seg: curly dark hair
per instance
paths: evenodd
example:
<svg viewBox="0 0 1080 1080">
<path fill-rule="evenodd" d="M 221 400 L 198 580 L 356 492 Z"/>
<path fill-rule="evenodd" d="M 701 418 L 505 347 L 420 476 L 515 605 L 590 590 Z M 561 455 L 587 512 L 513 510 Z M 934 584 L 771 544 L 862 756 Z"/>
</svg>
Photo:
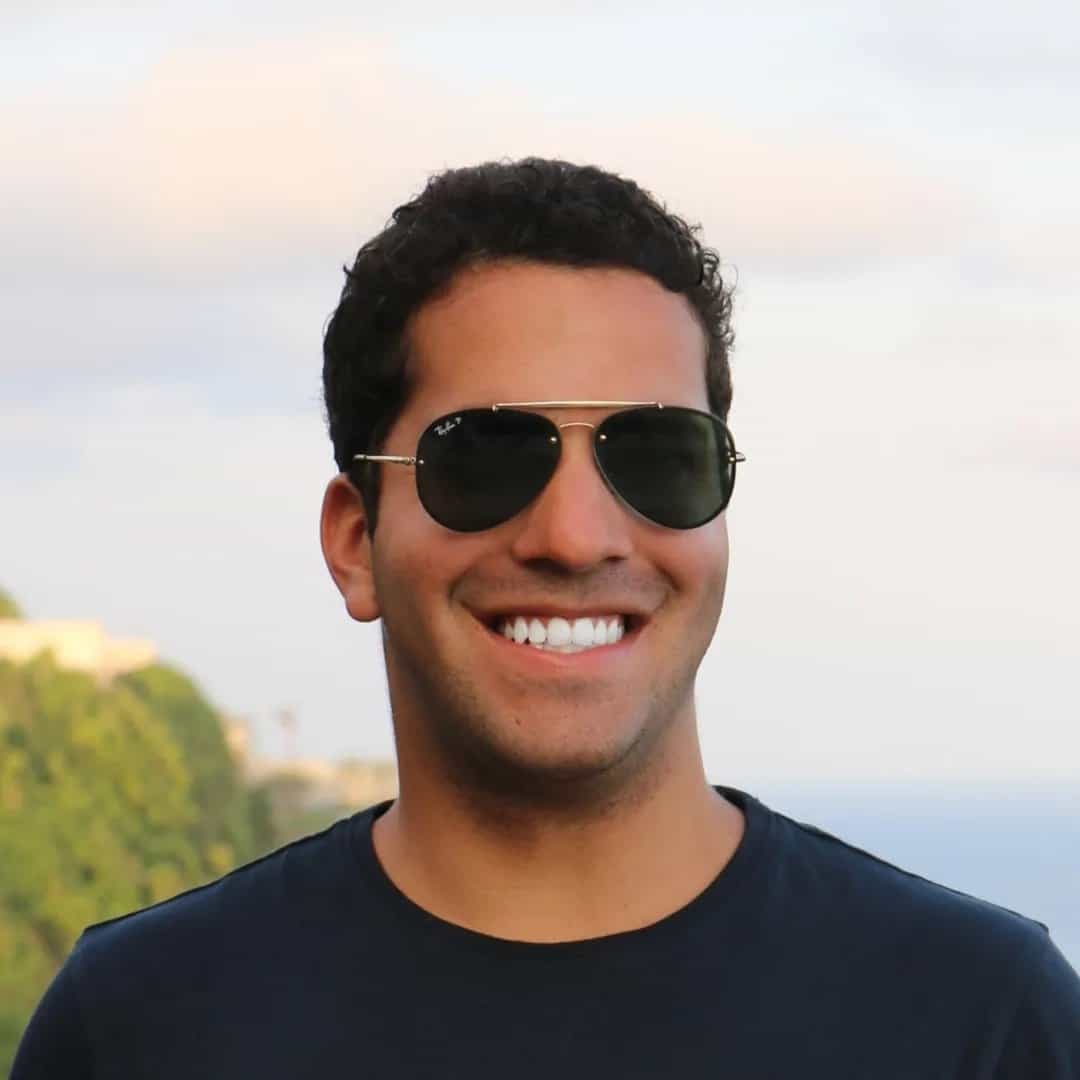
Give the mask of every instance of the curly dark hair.
<svg viewBox="0 0 1080 1080">
<path fill-rule="evenodd" d="M 466 265 L 507 258 L 578 267 L 626 268 L 640 271 L 674 292 L 685 295 L 699 317 L 707 336 L 706 379 L 710 410 L 726 420 L 732 396 L 728 355 L 733 339 L 730 323 L 732 289 L 721 280 L 719 255 L 696 238 L 700 229 L 673 215 L 635 182 L 595 167 L 536 157 L 448 170 L 431 177 L 421 195 L 396 209 L 384 230 L 361 247 L 351 268 L 345 267 L 346 281 L 338 306 L 327 323 L 324 338 L 323 390 L 330 436 L 338 469 L 347 474 L 363 497 L 370 531 L 374 531 L 378 498 L 378 467 L 353 463 L 355 453 L 376 453 L 406 401 L 406 323 L 421 305 L 447 289 L 454 275 Z"/>
</svg>

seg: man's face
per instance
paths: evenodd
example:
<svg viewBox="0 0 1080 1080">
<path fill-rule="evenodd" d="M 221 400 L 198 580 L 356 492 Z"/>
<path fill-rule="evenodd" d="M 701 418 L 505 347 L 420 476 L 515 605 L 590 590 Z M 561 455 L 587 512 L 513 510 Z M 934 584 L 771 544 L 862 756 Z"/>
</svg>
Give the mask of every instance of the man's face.
<svg viewBox="0 0 1080 1080">
<path fill-rule="evenodd" d="M 411 754 L 430 769 L 542 790 L 548 785 L 635 772 L 659 761 L 694 724 L 692 682 L 721 610 L 729 555 L 724 515 L 695 530 L 669 530 L 636 516 L 610 493 L 593 462 L 588 427 L 562 430 L 563 454 L 551 482 L 534 502 L 510 521 L 480 533 L 455 533 L 434 522 L 418 501 L 413 469 L 385 464 L 377 528 L 370 556 L 402 763 Z M 707 409 L 704 333 L 686 301 L 638 272 L 503 263 L 470 268 L 459 275 L 446 295 L 425 305 L 409 324 L 411 396 L 380 452 L 410 456 L 430 421 L 453 410 L 510 401 L 579 400 L 653 401 Z M 517 616 L 532 620 L 622 617 L 626 632 L 620 641 L 568 654 L 506 639 L 500 629 Z M 548 411 L 557 424 L 581 420 L 597 424 L 611 409 Z"/>
</svg>

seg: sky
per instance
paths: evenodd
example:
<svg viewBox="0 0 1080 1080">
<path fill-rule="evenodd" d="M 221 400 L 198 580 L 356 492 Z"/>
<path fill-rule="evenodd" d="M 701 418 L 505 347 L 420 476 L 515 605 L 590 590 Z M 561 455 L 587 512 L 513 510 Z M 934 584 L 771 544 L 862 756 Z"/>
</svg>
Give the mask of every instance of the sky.
<svg viewBox="0 0 1080 1080">
<path fill-rule="evenodd" d="M 707 769 L 714 782 L 746 787 L 795 780 L 831 785 L 990 783 L 1065 789 L 1080 779 L 1080 363 L 1080 199 L 1080 8 L 1037 1 L 1019 8 L 981 4 L 822 4 L 810 19 L 795 4 L 545 5 L 439 5 L 273 4 L 6 4 L 0 14 L 0 482 L 0 581 L 35 618 L 99 618 L 113 635 L 149 637 L 229 714 L 247 718 L 264 754 L 387 757 L 393 748 L 377 627 L 351 623 L 323 565 L 316 529 L 322 491 L 334 469 L 320 402 L 321 335 L 355 251 L 440 168 L 535 154 L 593 163 L 631 176 L 702 230 L 736 283 L 733 430 L 746 459 L 727 518 L 733 551 L 725 611 L 698 681 L 698 710 Z M 291 744 L 276 721 L 285 708 L 299 721 Z"/>
</svg>

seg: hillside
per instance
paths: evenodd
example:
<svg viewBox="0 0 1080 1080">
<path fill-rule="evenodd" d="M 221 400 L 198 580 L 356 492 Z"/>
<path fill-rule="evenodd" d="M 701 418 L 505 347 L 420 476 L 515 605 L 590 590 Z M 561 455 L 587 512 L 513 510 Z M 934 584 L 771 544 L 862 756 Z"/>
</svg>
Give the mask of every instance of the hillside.
<svg viewBox="0 0 1080 1080">
<path fill-rule="evenodd" d="M 0 658 L 0 1075 L 7 1075 L 24 1025 L 57 969 L 85 926 L 151 904 L 204 882 L 351 811 L 349 806 L 324 804 L 313 810 L 304 796 L 303 778 L 270 774 L 246 783 L 241 761 L 229 750 L 224 719 L 185 673 L 158 662 L 106 680 L 87 672 L 62 667 L 48 650 L 23 663 Z M 0 593 L 2 618 L 22 618 L 17 605 Z"/>
</svg>

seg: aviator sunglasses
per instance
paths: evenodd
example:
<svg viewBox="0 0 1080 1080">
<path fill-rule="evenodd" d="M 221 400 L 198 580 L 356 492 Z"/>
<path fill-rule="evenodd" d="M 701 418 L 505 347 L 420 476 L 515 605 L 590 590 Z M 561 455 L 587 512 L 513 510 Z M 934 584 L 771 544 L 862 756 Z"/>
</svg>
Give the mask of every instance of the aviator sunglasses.
<svg viewBox="0 0 1080 1080">
<path fill-rule="evenodd" d="M 736 463 L 746 459 L 736 451 L 730 430 L 716 415 L 695 409 L 652 402 L 592 401 L 501 402 L 485 408 L 462 409 L 437 418 L 420 435 L 415 456 L 355 454 L 353 461 L 414 466 L 419 501 L 435 521 L 453 531 L 472 532 L 488 529 L 511 519 L 539 496 L 554 474 L 561 456 L 563 428 L 591 428 L 594 461 L 608 488 L 619 500 L 650 522 L 673 529 L 692 529 L 709 522 L 725 509 L 733 492 Z M 586 409 L 592 408 L 618 409 L 596 424 L 578 420 L 560 424 L 530 409 Z"/>
</svg>

